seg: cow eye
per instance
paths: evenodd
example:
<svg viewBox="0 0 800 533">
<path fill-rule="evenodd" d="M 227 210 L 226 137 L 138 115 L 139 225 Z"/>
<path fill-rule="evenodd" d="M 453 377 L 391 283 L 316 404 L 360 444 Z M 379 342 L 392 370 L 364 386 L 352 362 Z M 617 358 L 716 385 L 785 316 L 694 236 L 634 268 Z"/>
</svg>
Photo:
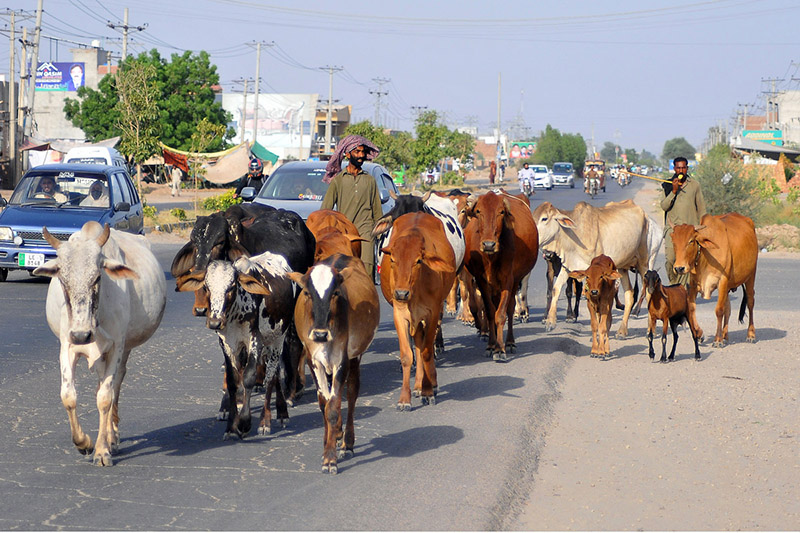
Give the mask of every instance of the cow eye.
<svg viewBox="0 0 800 533">
<path fill-rule="evenodd" d="M 416 261 L 416 264 L 421 264 L 422 262 L 422 258 L 418 258 Z"/>
</svg>

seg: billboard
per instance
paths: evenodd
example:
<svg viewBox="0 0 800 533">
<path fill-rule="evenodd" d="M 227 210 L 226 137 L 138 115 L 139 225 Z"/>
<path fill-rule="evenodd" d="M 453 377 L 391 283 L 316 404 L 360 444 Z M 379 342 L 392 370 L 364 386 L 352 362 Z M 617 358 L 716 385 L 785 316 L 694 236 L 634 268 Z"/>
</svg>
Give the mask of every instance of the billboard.
<svg viewBox="0 0 800 533">
<path fill-rule="evenodd" d="M 536 141 L 516 141 L 510 143 L 509 157 L 512 159 L 524 159 L 532 156 L 536 148 Z"/>
<path fill-rule="evenodd" d="M 783 138 L 781 130 L 743 130 L 742 136 L 749 139 L 767 143 L 776 146 L 783 146 Z"/>
<path fill-rule="evenodd" d="M 85 84 L 85 64 L 82 62 L 39 62 L 36 72 L 35 90 L 40 91 L 68 91 L 73 92 Z"/>
</svg>

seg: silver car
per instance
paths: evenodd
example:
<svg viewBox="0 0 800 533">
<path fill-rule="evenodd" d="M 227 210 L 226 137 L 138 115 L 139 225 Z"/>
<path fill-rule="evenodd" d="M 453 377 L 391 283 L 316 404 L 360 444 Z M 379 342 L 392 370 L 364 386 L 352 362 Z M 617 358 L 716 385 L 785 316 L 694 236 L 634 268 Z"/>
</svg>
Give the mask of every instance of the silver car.
<svg viewBox="0 0 800 533">
<path fill-rule="evenodd" d="M 552 173 L 554 185 L 565 186 L 572 188 L 574 188 L 574 171 L 572 163 L 566 162 L 557 162 L 553 164 Z"/>
<path fill-rule="evenodd" d="M 277 168 L 269 177 L 253 202 L 293 211 L 306 220 L 310 213 L 320 209 L 321 204 L 329 185 L 321 180 L 326 172 L 326 161 L 291 161 Z M 391 176 L 385 168 L 375 163 L 363 163 L 363 170 L 373 176 L 376 182 L 381 200 L 383 213 L 388 213 L 394 205 L 394 201 L 391 197 L 389 191 L 399 194 Z M 242 197 L 246 196 L 242 190 Z"/>
</svg>

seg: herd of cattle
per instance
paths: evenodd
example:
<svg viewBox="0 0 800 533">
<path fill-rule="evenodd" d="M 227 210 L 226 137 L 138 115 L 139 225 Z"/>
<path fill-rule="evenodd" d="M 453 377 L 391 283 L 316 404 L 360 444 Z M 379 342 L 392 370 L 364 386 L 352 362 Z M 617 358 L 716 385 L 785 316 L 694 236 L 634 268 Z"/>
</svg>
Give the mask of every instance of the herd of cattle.
<svg viewBox="0 0 800 533">
<path fill-rule="evenodd" d="M 749 309 L 748 341 L 754 342 L 753 309 L 757 246 L 752 220 L 737 214 L 704 217 L 702 225 L 674 227 L 675 270 L 693 273 L 691 286 L 663 286 L 654 265 L 663 238 L 661 228 L 630 200 L 594 207 L 581 201 L 569 212 L 545 202 L 532 211 L 527 197 L 498 190 L 476 195 L 456 191 L 396 196 L 393 210 L 378 221 L 372 234 L 378 241 L 381 293 L 393 309 L 403 375 L 397 409 L 410 411 L 413 393 L 425 405 L 435 404 L 437 391 L 436 357 L 443 351 L 442 313 L 456 313 L 461 298 L 459 319 L 474 326 L 487 341 L 487 355 L 502 363 L 515 351 L 514 316 L 528 320 L 527 283 L 540 252 L 547 262 L 548 300 L 544 324 L 548 331 L 555 327 L 557 302 L 562 287 L 567 284 L 568 320 L 576 321 L 581 290 L 592 320 L 592 357 L 608 356 L 612 306 L 625 310 L 616 337 L 626 337 L 640 276 L 644 287 L 636 309 L 647 299 L 649 356 L 654 359 L 652 341 L 657 319 L 663 321 L 661 361 L 666 361 L 666 332 L 672 327 L 674 341 L 669 360 L 674 358 L 678 322 L 686 321 L 694 338 L 696 359 L 703 334 L 694 312 L 698 290 L 707 299 L 718 288 L 716 347 L 728 342 L 729 292 L 745 286 L 739 321 Z M 276 419 L 282 424 L 288 419 L 288 409 L 304 390 L 306 365 L 311 369 L 324 422 L 323 472 L 337 473 L 337 460 L 353 453 L 355 405 L 360 389 L 360 359 L 371 343 L 379 324 L 379 294 L 359 257 L 361 245 L 368 245 L 350 221 L 334 210 L 317 211 L 305 221 L 294 212 L 253 204 L 243 204 L 197 219 L 189 240 L 176 255 L 170 268 L 178 291 L 194 291 L 193 315 L 205 316 L 206 326 L 217 333 L 225 362 L 224 392 L 218 418 L 227 421 L 225 437 L 245 437 L 251 430 L 250 400 L 256 387 L 265 386 L 265 402 L 257 432 L 271 432 L 271 395 L 275 392 Z M 73 442 L 82 454 L 94 454 L 94 464 L 110 467 L 119 439 L 118 397 L 130 350 L 146 341 L 159 326 L 166 302 L 166 278 L 143 237 L 127 235 L 90 222 L 64 243 L 42 230 L 58 256 L 34 272 L 52 278 L 45 305 L 48 324 L 60 341 L 61 397 L 68 414 Z M 78 423 L 73 372 L 81 356 L 98 375 L 99 429 L 95 445 Z M 342 397 L 346 388 L 348 408 L 346 425 L 342 423 Z M 413 364 L 416 368 L 413 390 L 410 383 Z M 623 302 L 617 298 L 618 286 L 623 288 Z"/>
</svg>

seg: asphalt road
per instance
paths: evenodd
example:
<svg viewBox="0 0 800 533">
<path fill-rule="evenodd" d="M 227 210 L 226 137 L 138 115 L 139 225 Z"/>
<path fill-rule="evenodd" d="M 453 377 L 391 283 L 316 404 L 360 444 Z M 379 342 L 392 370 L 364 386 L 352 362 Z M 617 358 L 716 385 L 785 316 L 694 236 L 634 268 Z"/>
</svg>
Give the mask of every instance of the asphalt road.
<svg viewBox="0 0 800 533">
<path fill-rule="evenodd" d="M 444 324 L 446 353 L 437 363 L 440 388 L 436 406 L 423 406 L 414 398 L 411 413 L 395 411 L 401 379 L 397 342 L 389 306 L 383 303 L 380 329 L 362 364 L 362 390 L 356 410 L 356 456 L 341 462 L 338 476 L 321 474 L 322 421 L 312 389 L 290 413 L 290 425 L 262 438 L 253 432 L 245 441 L 222 441 L 224 423 L 215 420 L 221 394 L 222 356 L 215 334 L 205 328 L 203 319 L 191 316 L 192 294 L 173 292 L 174 282 L 169 277 L 166 315 L 152 340 L 132 352 L 120 402 L 122 443 L 113 468 L 97 468 L 72 445 L 67 418 L 59 397 L 58 342 L 47 327 L 43 313 L 48 281 L 14 271 L 0 287 L 0 315 L 4 332 L 0 360 L 0 411 L 6 429 L 0 436 L 0 528 L 31 530 L 479 530 L 512 528 L 530 493 L 544 436 L 562 383 L 574 355 L 588 352 L 588 323 L 582 306 L 583 321 L 545 332 L 540 320 L 544 304 L 544 264 L 538 260 L 530 286 L 529 303 L 534 321 L 516 326 L 518 354 L 505 365 L 483 358 L 485 344 L 472 329 L 448 317 Z M 78 413 L 86 431 L 96 437 L 95 379 L 81 361 L 78 370 Z M 548 200 L 566 208 L 585 198 L 578 183 L 575 190 L 538 191 L 532 203 Z M 622 189 L 610 184 L 592 203 L 632 197 L 638 185 Z M 153 249 L 166 271 L 179 245 L 154 244 Z M 781 272 L 786 263 L 759 262 L 759 272 Z M 779 297 L 759 292 L 760 300 L 781 301 Z M 257 412 L 264 395 L 256 395 L 253 404 Z"/>
</svg>

